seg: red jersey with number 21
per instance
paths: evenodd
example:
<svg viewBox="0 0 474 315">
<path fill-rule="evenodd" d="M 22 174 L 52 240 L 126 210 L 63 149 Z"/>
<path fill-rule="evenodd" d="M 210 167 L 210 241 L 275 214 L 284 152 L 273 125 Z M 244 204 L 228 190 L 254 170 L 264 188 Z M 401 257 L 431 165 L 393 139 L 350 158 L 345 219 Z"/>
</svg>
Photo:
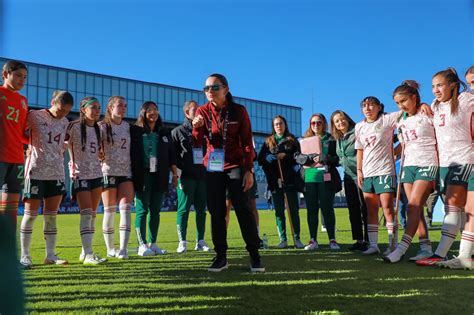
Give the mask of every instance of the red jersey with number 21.
<svg viewBox="0 0 474 315">
<path fill-rule="evenodd" d="M 28 109 L 27 99 L 19 93 L 11 91 L 0 85 L 0 162 L 19 164 L 24 164 L 24 159 L 23 144 L 26 144 L 28 140 L 25 134 L 26 120 Z"/>
</svg>

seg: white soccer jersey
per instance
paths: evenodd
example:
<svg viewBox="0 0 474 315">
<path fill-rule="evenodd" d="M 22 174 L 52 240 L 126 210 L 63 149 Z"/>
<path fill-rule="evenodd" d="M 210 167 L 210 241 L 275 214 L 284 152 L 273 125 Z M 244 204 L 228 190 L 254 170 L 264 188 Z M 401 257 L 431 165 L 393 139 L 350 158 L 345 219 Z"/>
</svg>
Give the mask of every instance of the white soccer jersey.
<svg viewBox="0 0 474 315">
<path fill-rule="evenodd" d="M 27 118 L 27 125 L 26 127 L 29 131 L 29 154 L 27 157 L 25 167 L 25 178 L 40 180 L 64 180 L 65 176 L 64 167 L 64 158 L 66 130 L 69 122 L 66 117 L 59 119 L 54 118 L 48 109 L 29 111 Z"/>
<path fill-rule="evenodd" d="M 435 130 L 433 124 L 433 119 L 420 112 L 412 116 L 407 116 L 399 120 L 397 127 L 399 130 L 399 138 L 401 142 L 405 143 L 404 166 L 416 166 L 421 167 L 434 166 L 438 166 L 438 156 L 436 146 L 436 141 Z"/>
<path fill-rule="evenodd" d="M 471 133 L 474 105 L 474 95 L 470 93 L 461 93 L 458 98 L 459 104 L 457 115 L 451 115 L 450 105 L 450 101 L 441 103 L 437 106 L 431 105 L 434 112 L 434 124 L 438 145 L 440 167 L 446 167 L 459 165 L 474 164 L 474 143 L 472 139 Z"/>
<path fill-rule="evenodd" d="M 100 123 L 103 147 L 104 147 L 105 159 L 102 163 L 102 173 L 107 176 L 131 176 L 130 142 L 130 126 L 126 121 L 122 121 L 120 125 L 111 122 L 112 134 L 112 139 L 108 138 L 106 128 L 107 130 L 106 123 Z"/>
<path fill-rule="evenodd" d="M 356 124 L 355 131 L 356 140 L 355 143 L 355 149 L 363 150 L 363 161 L 362 170 L 364 178 L 376 176 L 389 175 L 395 175 L 395 172 L 393 156 L 393 136 L 397 121 L 400 116 L 401 112 L 397 112 L 381 115 L 376 121 L 370 123 L 365 120 Z"/>
<path fill-rule="evenodd" d="M 102 177 L 101 167 L 99 157 L 99 145 L 94 127 L 86 126 L 86 138 L 85 151 L 82 150 L 81 133 L 81 125 L 79 121 L 70 122 L 68 129 L 68 148 L 70 160 L 69 163 L 69 176 L 74 179 L 93 179 Z"/>
</svg>

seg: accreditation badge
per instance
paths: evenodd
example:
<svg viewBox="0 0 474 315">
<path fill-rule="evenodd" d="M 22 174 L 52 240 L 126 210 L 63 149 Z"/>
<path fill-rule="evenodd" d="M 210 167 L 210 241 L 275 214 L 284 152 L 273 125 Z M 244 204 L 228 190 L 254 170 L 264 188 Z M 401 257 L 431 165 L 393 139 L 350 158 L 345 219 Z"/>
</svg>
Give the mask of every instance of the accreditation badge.
<svg viewBox="0 0 474 315">
<path fill-rule="evenodd" d="M 203 163 L 203 152 L 202 148 L 193 148 L 193 163 L 196 164 L 202 165 Z"/>
<path fill-rule="evenodd" d="M 149 164 L 150 168 L 150 173 L 155 173 L 156 171 L 157 162 L 157 158 L 154 156 L 150 156 L 149 160 L 150 166 Z"/>
<path fill-rule="evenodd" d="M 214 149 L 214 151 L 210 153 L 208 161 L 208 164 L 207 171 L 212 172 L 223 172 L 224 168 L 225 154 L 223 149 Z"/>
</svg>

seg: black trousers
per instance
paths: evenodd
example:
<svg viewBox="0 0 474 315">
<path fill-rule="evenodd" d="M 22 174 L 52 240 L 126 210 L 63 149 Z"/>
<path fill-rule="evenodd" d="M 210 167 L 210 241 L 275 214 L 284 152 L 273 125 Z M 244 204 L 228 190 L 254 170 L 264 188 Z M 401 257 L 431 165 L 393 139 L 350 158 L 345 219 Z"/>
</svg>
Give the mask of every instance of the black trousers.
<svg viewBox="0 0 474 315">
<path fill-rule="evenodd" d="M 351 177 L 346 175 L 344 178 L 344 186 L 346 198 L 347 205 L 349 210 L 349 217 L 351 225 L 352 235 L 353 240 L 363 240 L 368 241 L 367 222 L 367 208 L 363 196 L 362 190 L 358 187 L 356 183 Z"/>
<path fill-rule="evenodd" d="M 246 244 L 246 248 L 252 258 L 258 258 L 259 240 L 255 218 L 250 209 L 249 204 L 250 196 L 248 192 L 243 192 L 242 181 L 244 173 L 239 170 L 232 171 L 227 170 L 223 172 L 208 172 L 206 180 L 207 182 L 207 203 L 211 217 L 211 230 L 214 249 L 218 256 L 226 257 L 226 252 L 228 248 L 227 239 L 227 231 L 225 218 L 226 212 L 226 189 L 227 189 L 236 214 L 243 238 Z M 239 173 L 237 177 L 235 173 Z"/>
</svg>

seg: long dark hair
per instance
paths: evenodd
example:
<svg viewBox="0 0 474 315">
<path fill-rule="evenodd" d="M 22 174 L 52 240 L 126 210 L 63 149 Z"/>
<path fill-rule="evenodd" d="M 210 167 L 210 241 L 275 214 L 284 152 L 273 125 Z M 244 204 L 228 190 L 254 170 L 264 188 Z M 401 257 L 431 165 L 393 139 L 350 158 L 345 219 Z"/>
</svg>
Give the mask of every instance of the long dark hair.
<svg viewBox="0 0 474 315">
<path fill-rule="evenodd" d="M 274 148 L 278 145 L 275 138 L 276 133 L 273 124 L 276 119 L 281 119 L 283 122 L 285 126 L 285 130 L 283 134 L 283 138 L 285 138 L 290 142 L 295 140 L 294 136 L 290 133 L 286 119 L 282 116 L 280 115 L 276 115 L 272 120 L 272 124 L 271 128 L 272 132 L 272 135 L 266 138 L 265 142 L 270 150 Z"/>
<path fill-rule="evenodd" d="M 392 96 L 393 97 L 398 94 L 407 95 L 409 96 L 416 95 L 416 106 L 418 109 L 421 105 L 421 100 L 419 92 L 419 83 L 413 80 L 406 80 L 404 81 L 403 81 L 401 85 L 400 85 L 396 88 L 395 89 Z"/>
<path fill-rule="evenodd" d="M 384 105 L 377 97 L 373 96 L 367 96 L 362 100 L 360 104 L 361 108 L 363 107 L 365 103 L 371 103 L 376 105 L 380 107 L 380 110 L 378 114 L 377 119 L 382 115 L 384 114 Z"/>
<path fill-rule="evenodd" d="M 228 82 L 225 76 L 221 74 L 217 73 L 214 73 L 210 75 L 209 74 L 208 78 L 210 77 L 214 77 L 218 79 L 224 86 L 229 87 L 229 86 Z M 226 99 L 228 103 L 232 103 L 233 101 L 233 97 L 229 90 L 228 93 L 226 95 Z"/>
<path fill-rule="evenodd" d="M 86 127 L 87 127 L 85 114 L 80 110 L 80 115 L 79 117 L 81 133 L 81 139 L 82 151 L 85 151 L 87 142 L 87 136 Z M 86 97 L 81 100 L 80 104 L 80 108 L 81 108 L 85 107 L 87 103 L 91 104 L 92 103 L 96 103 L 100 104 L 97 98 L 93 97 Z M 97 140 L 99 147 L 99 151 L 101 148 L 101 140 L 100 129 L 97 122 L 95 121 L 93 126 L 95 130 Z"/>
<path fill-rule="evenodd" d="M 342 138 L 344 136 L 342 132 L 335 127 L 334 121 L 334 117 L 338 114 L 342 116 L 347 120 L 348 124 L 348 130 L 350 130 L 354 128 L 356 124 L 348 114 L 341 110 L 337 110 L 332 113 L 330 120 L 331 124 L 331 132 L 335 139 L 338 140 Z"/>
<path fill-rule="evenodd" d="M 117 101 L 124 101 L 125 103 L 125 98 L 121 96 L 111 96 L 108 101 L 104 117 L 102 121 L 106 126 L 106 129 L 107 143 L 111 143 L 114 144 L 112 128 L 111 124 L 112 120 L 111 116 L 110 107 Z"/>
<path fill-rule="evenodd" d="M 467 87 L 465 83 L 460 80 L 457 73 L 455 69 L 450 67 L 445 70 L 439 71 L 431 78 L 435 78 L 436 76 L 440 76 L 444 77 L 449 84 L 454 83 L 454 87 L 451 92 L 452 92 L 450 103 L 451 107 L 450 108 L 451 114 L 457 115 L 459 104 L 458 97 L 461 92 L 465 91 Z M 435 109 L 437 109 L 440 102 L 437 100 L 435 100 L 434 105 Z M 463 90 L 460 88 L 463 87 Z"/>
<path fill-rule="evenodd" d="M 160 115 L 158 111 L 158 114 L 158 118 L 154 128 L 154 130 L 151 130 L 146 118 L 146 112 L 150 107 L 154 106 L 158 110 L 158 108 L 157 104 L 151 101 L 146 101 L 142 106 L 139 113 L 137 120 L 134 125 L 144 128 L 146 133 L 151 133 L 149 132 L 155 131 L 163 125 L 162 120 Z"/>
</svg>

